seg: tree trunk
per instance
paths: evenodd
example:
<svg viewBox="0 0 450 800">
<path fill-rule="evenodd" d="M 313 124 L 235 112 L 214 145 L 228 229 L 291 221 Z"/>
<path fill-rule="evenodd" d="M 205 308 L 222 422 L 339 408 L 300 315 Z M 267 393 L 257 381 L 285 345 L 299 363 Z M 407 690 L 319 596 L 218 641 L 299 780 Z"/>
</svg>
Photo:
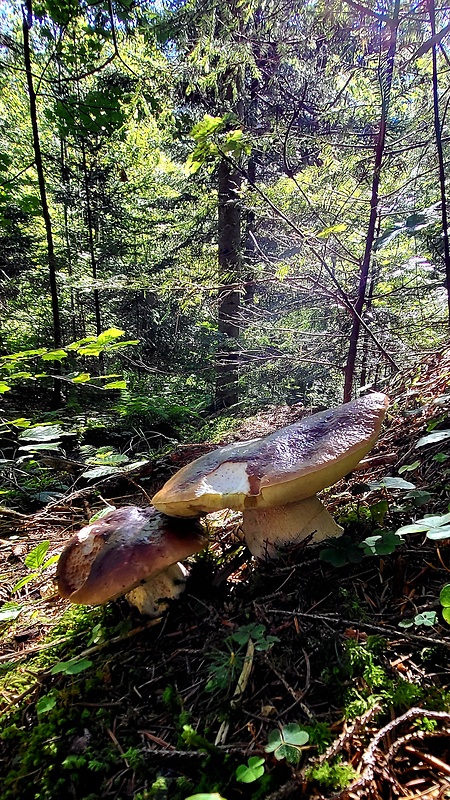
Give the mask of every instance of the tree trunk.
<svg viewBox="0 0 450 800">
<path fill-rule="evenodd" d="M 47 257 L 49 273 L 53 322 L 53 340 L 55 349 L 61 348 L 62 338 L 56 274 L 56 262 L 53 239 L 52 226 L 47 199 L 46 186 L 41 152 L 37 112 L 36 94 L 34 87 L 31 60 L 30 40 L 29 33 L 33 24 L 32 0 L 26 0 L 26 4 L 22 6 L 23 26 L 24 59 L 29 99 L 34 155 L 39 188 L 42 211 L 46 233 L 47 247 Z M 56 407 L 61 404 L 61 380 L 55 379 L 54 383 L 53 402 Z M 55 371 L 59 371 L 59 366 L 55 366 Z"/>
<path fill-rule="evenodd" d="M 88 228 L 88 237 L 91 266 L 92 279 L 96 283 L 98 275 L 97 261 L 95 252 L 94 233 L 91 200 L 86 154 L 86 149 L 83 141 L 81 146 L 82 150 L 83 176 L 85 191 L 86 212 Z M 96 333 L 98 337 L 102 331 L 100 304 L 98 288 L 94 285 L 94 305 L 95 317 Z"/>
<path fill-rule="evenodd" d="M 393 17 L 388 23 L 390 27 L 390 39 L 385 68 L 381 70 L 380 80 L 382 87 L 382 99 L 380 123 L 375 148 L 375 160 L 373 172 L 369 219 L 364 256 L 361 267 L 357 299 L 354 306 L 355 312 L 352 325 L 347 361 L 345 369 L 344 394 L 344 402 L 348 402 L 352 396 L 352 391 L 359 337 L 361 326 L 361 317 L 365 304 L 366 294 L 372 251 L 375 235 L 378 208 L 381 168 L 385 145 L 386 131 L 397 39 L 400 0 L 395 0 L 394 12 Z"/>
<path fill-rule="evenodd" d="M 434 124 L 438 162 L 439 177 L 441 204 L 441 213 L 443 236 L 444 257 L 445 271 L 446 278 L 445 283 L 447 294 L 447 300 L 449 324 L 450 326 L 450 249 L 448 227 L 448 220 L 445 177 L 445 170 L 442 140 L 442 131 L 439 113 L 438 78 L 437 59 L 437 46 L 435 43 L 432 48 L 432 82 L 433 96 Z M 431 32 L 433 38 L 436 34 L 435 5 L 434 0 L 427 0 L 428 9 L 430 18 Z"/>
<path fill-rule="evenodd" d="M 218 330 L 220 338 L 217 360 L 215 404 L 217 408 L 228 407 L 238 402 L 238 340 L 240 328 L 238 315 L 241 295 L 235 286 L 241 271 L 241 211 L 238 193 L 240 186 L 240 174 L 223 158 L 218 171 L 218 277 L 220 286 L 218 300 Z"/>
</svg>

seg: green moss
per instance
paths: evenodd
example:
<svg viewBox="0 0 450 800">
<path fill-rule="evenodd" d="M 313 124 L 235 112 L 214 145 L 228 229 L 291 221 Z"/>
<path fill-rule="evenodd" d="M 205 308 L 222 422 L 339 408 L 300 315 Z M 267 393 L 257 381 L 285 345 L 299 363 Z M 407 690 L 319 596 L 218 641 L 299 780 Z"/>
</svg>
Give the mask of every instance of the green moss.
<svg viewBox="0 0 450 800">
<path fill-rule="evenodd" d="M 357 774 L 351 765 L 337 761 L 332 764 L 326 762 L 320 765 L 312 767 L 306 771 L 306 776 L 308 780 L 315 781 L 327 789 L 343 789 L 351 783 L 357 776 Z"/>
</svg>

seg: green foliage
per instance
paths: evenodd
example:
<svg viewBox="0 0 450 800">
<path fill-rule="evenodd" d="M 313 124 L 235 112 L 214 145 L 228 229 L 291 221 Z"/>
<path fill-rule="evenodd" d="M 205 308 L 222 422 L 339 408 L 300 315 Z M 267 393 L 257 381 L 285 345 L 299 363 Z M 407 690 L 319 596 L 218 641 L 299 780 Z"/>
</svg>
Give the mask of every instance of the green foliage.
<svg viewBox="0 0 450 800">
<path fill-rule="evenodd" d="M 450 430 L 439 430 L 427 434 L 419 439 L 415 445 L 416 449 L 424 447 L 435 444 L 442 441 L 448 440 L 450 437 Z"/>
<path fill-rule="evenodd" d="M 336 567 L 341 567 L 348 563 L 359 563 L 364 556 L 381 556 L 391 554 L 400 546 L 405 542 L 399 532 L 395 533 L 390 531 L 376 530 L 372 536 L 368 537 L 361 542 L 357 544 L 352 541 L 351 537 L 345 535 L 327 542 L 327 547 L 320 552 L 320 558 Z"/>
<path fill-rule="evenodd" d="M 437 614 L 433 611 L 428 612 L 422 612 L 415 615 L 412 619 L 408 619 L 402 620 L 398 623 L 400 627 L 404 628 L 408 628 L 414 626 L 433 627 L 437 622 Z"/>
<path fill-rule="evenodd" d="M 357 774 L 352 766 L 338 760 L 333 763 L 325 762 L 321 764 L 307 768 L 306 773 L 307 780 L 315 781 L 326 789 L 340 790 L 344 789 L 357 778 Z"/>
<path fill-rule="evenodd" d="M 254 782 L 264 775 L 265 768 L 264 767 L 265 762 L 263 758 L 253 756 L 248 759 L 247 765 L 243 764 L 238 766 L 236 769 L 236 781 L 244 783 L 252 783 Z"/>
<path fill-rule="evenodd" d="M 92 661 L 86 658 L 75 658 L 65 662 L 60 662 L 54 665 L 51 670 L 52 675 L 58 674 L 60 673 L 66 675 L 76 675 L 92 667 Z"/>
<path fill-rule="evenodd" d="M 206 114 L 201 122 L 197 123 L 191 131 L 191 136 L 197 142 L 193 152 L 187 157 L 186 168 L 188 174 L 195 174 L 203 164 L 216 161 L 225 153 L 236 159 L 242 154 L 250 155 L 251 145 L 240 128 L 229 130 L 229 125 L 239 121 L 229 113 L 221 117 L 216 117 Z"/>
<path fill-rule="evenodd" d="M 229 691 L 235 688 L 235 684 L 244 664 L 245 649 L 250 639 L 252 640 L 256 651 L 266 651 L 279 641 L 278 637 L 266 634 L 264 625 L 256 623 L 251 623 L 240 627 L 232 634 L 224 640 L 224 650 L 216 650 L 212 655 L 208 678 L 205 688 L 206 692 Z"/>
<path fill-rule="evenodd" d="M 184 800 L 226 800 L 218 793 L 196 793 L 198 794 L 191 795 Z"/>
<path fill-rule="evenodd" d="M 40 371 L 30 366 L 30 362 L 40 359 L 44 361 L 56 361 L 60 362 L 72 355 L 97 358 L 103 355 L 110 354 L 129 346 L 138 344 L 138 340 L 130 340 L 122 342 L 115 341 L 124 335 L 124 331 L 117 328 L 111 328 L 96 336 L 89 336 L 68 345 L 63 349 L 56 350 L 41 348 L 27 350 L 0 357 L 0 394 L 10 391 L 14 384 L 26 380 L 34 380 L 52 377 L 49 373 Z M 102 386 L 98 382 L 112 376 L 97 376 L 94 380 L 89 373 L 77 372 L 72 372 L 63 376 L 63 380 L 73 384 L 92 382 L 100 389 L 126 388 L 121 380 L 117 386 L 118 381 Z"/>
<path fill-rule="evenodd" d="M 450 625 L 450 584 L 445 584 L 440 591 L 439 600 L 442 607 L 442 615 L 445 621 Z"/>
<path fill-rule="evenodd" d="M 397 535 L 401 536 L 412 533 L 426 532 L 427 538 L 433 541 L 440 541 L 450 538 L 450 513 L 442 515 L 430 515 L 418 520 L 417 522 L 403 526 L 397 530 Z"/>
<path fill-rule="evenodd" d="M 297 765 L 300 760 L 302 750 L 309 740 L 309 733 L 296 724 L 288 724 L 271 732 L 269 736 L 268 742 L 264 749 L 268 753 L 273 753 L 277 760 L 285 760 L 290 764 Z"/>
<path fill-rule="evenodd" d="M 13 593 L 17 592 L 26 585 L 33 580 L 41 577 L 43 572 L 59 560 L 59 556 L 56 555 L 46 560 L 46 555 L 50 545 L 50 541 L 46 540 L 39 543 L 25 558 L 25 566 L 30 570 L 29 574 L 23 577 L 17 581 L 13 588 Z"/>
</svg>

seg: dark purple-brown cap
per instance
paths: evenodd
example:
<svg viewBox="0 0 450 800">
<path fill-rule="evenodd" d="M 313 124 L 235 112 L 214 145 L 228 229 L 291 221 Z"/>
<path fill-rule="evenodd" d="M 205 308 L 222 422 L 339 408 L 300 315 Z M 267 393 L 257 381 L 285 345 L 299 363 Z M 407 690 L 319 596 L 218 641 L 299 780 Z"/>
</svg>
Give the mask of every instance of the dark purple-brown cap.
<svg viewBox="0 0 450 800">
<path fill-rule="evenodd" d="M 208 542 L 201 527 L 195 520 L 170 518 L 153 508 L 142 509 L 134 506 L 128 506 L 113 511 L 79 531 L 69 543 L 59 559 L 57 573 L 58 590 L 61 596 L 77 604 L 101 605 L 126 593 L 137 586 L 142 581 L 160 573 L 169 566 L 203 549 Z"/>
</svg>

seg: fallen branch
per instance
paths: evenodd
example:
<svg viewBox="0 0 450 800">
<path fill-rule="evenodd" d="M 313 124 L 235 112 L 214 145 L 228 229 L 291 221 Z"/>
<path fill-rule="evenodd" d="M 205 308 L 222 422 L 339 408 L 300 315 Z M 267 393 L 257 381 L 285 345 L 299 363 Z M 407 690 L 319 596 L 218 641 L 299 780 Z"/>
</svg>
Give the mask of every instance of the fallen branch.
<svg viewBox="0 0 450 800">
<path fill-rule="evenodd" d="M 373 780 L 376 769 L 376 757 L 379 746 L 384 737 L 391 733 L 395 728 L 410 720 L 419 717 L 426 717 L 450 723 L 450 713 L 444 712 L 431 711 L 424 709 L 415 707 L 410 709 L 402 715 L 390 722 L 376 733 L 361 758 L 360 765 L 363 769 L 359 777 L 343 791 L 333 796 L 331 800 L 342 800 L 355 791 L 364 788 Z"/>
</svg>

